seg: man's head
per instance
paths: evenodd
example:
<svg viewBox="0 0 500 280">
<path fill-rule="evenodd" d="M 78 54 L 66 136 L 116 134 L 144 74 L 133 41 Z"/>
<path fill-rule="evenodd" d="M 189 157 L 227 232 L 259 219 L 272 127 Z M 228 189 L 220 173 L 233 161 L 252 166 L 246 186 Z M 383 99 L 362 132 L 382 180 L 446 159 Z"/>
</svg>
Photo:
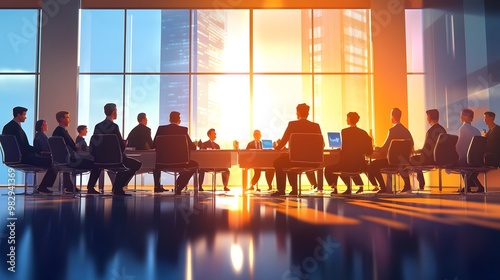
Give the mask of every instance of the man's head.
<svg viewBox="0 0 500 280">
<path fill-rule="evenodd" d="M 37 121 L 35 125 L 35 131 L 38 132 L 43 132 L 48 130 L 48 126 L 46 121 L 42 119 L 41 119 Z"/>
<path fill-rule="evenodd" d="M 255 141 L 260 141 L 261 137 L 261 133 L 260 130 L 254 130 L 253 135 Z"/>
<path fill-rule="evenodd" d="M 142 112 L 137 115 L 137 119 L 138 123 L 145 125 L 147 125 L 148 120 L 145 113 Z"/>
<path fill-rule="evenodd" d="M 474 117 L 474 113 L 471 109 L 465 108 L 461 110 L 460 117 L 461 122 L 471 123 L 472 122 Z"/>
<path fill-rule="evenodd" d="M 310 108 L 307 104 L 303 103 L 302 104 L 298 104 L 296 108 L 297 118 L 300 119 L 305 119 L 307 118 L 309 114 L 309 110 Z"/>
<path fill-rule="evenodd" d="M 360 118 L 360 117 L 357 112 L 349 112 L 347 115 L 347 124 L 350 125 L 356 125 L 358 122 Z"/>
<path fill-rule="evenodd" d="M 439 121 L 439 111 L 436 109 L 430 109 L 426 111 L 427 119 L 428 122 L 431 123 L 438 123 Z"/>
<path fill-rule="evenodd" d="M 65 111 L 60 111 L 56 113 L 56 120 L 60 126 L 67 127 L 68 127 L 71 121 L 70 122 L 69 112 Z"/>
<path fill-rule="evenodd" d="M 106 116 L 107 117 L 113 119 L 111 120 L 115 120 L 117 117 L 117 107 L 115 103 L 107 103 L 104 107 L 104 112 Z"/>
<path fill-rule="evenodd" d="M 170 123 L 173 124 L 180 124 L 181 120 L 180 113 L 176 111 L 172 111 L 170 114 L 169 119 Z"/>
<path fill-rule="evenodd" d="M 402 114 L 401 110 L 398 108 L 393 108 L 391 111 L 391 119 L 392 123 L 396 124 L 400 122 Z"/>
<path fill-rule="evenodd" d="M 216 132 L 214 128 L 212 128 L 207 131 L 207 136 L 208 136 L 210 140 L 214 141 L 216 138 Z"/>
<path fill-rule="evenodd" d="M 78 132 L 80 136 L 86 136 L 87 134 L 88 129 L 86 125 L 79 125 L 77 128 L 77 132 Z"/>
<path fill-rule="evenodd" d="M 484 113 L 484 121 L 486 125 L 491 126 L 489 125 L 494 125 L 495 116 L 496 116 L 494 112 L 488 111 Z"/>
<path fill-rule="evenodd" d="M 13 116 L 16 121 L 20 122 L 24 122 L 26 118 L 26 113 L 28 109 L 24 107 L 23 107 L 18 106 L 13 108 Z"/>
</svg>

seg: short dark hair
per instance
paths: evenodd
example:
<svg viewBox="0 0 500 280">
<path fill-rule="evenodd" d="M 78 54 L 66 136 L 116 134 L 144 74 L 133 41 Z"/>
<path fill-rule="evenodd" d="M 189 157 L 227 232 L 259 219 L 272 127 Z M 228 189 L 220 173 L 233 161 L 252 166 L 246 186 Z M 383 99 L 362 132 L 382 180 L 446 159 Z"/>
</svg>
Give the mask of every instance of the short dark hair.
<svg viewBox="0 0 500 280">
<path fill-rule="evenodd" d="M 78 126 L 77 127 L 77 132 L 80 133 L 82 131 L 86 128 L 88 127 L 85 125 L 80 125 Z"/>
<path fill-rule="evenodd" d="M 210 136 L 210 134 L 213 130 L 215 133 L 215 129 L 214 128 L 210 128 L 207 132 L 207 136 Z"/>
<path fill-rule="evenodd" d="M 23 114 L 23 112 L 27 112 L 28 109 L 24 107 L 18 106 L 17 106 L 13 108 L 13 116 L 14 118 L 17 117 L 18 114 Z"/>
<path fill-rule="evenodd" d="M 310 108 L 307 104 L 303 103 L 302 104 L 298 104 L 296 108 L 297 112 L 299 112 L 300 116 L 304 117 L 308 117 Z"/>
<path fill-rule="evenodd" d="M 42 130 L 43 122 L 44 124 L 45 120 L 41 119 L 37 121 L 35 125 L 35 131 L 37 132 L 41 132 Z"/>
<path fill-rule="evenodd" d="M 137 121 L 140 122 L 144 119 L 146 118 L 146 114 L 142 112 L 138 114 L 137 117 Z"/>
<path fill-rule="evenodd" d="M 399 122 L 401 118 L 402 114 L 401 110 L 398 108 L 393 108 L 391 114 L 394 119 Z"/>
<path fill-rule="evenodd" d="M 64 116 L 70 113 L 66 111 L 60 111 L 58 112 L 57 112 L 55 117 L 57 122 L 59 122 L 60 119 L 66 117 Z"/>
<path fill-rule="evenodd" d="M 474 117 L 474 113 L 471 109 L 465 108 L 463 110 L 462 108 L 461 114 L 462 116 L 470 118 L 472 120 Z"/>
<path fill-rule="evenodd" d="M 486 115 L 494 119 L 495 119 L 496 115 L 495 113 L 490 111 L 487 111 L 483 114 Z"/>
<path fill-rule="evenodd" d="M 169 119 L 170 123 L 175 123 L 179 122 L 180 118 L 180 113 L 176 111 L 172 111 L 170 114 Z"/>
<path fill-rule="evenodd" d="M 360 117 L 357 112 L 349 112 L 347 115 L 347 116 L 350 120 L 352 124 L 357 124 L 360 118 Z"/>
<path fill-rule="evenodd" d="M 109 103 L 105 104 L 104 108 L 104 112 L 106 116 L 111 116 L 112 114 L 116 109 L 116 104 L 114 103 Z"/>
<path fill-rule="evenodd" d="M 439 120 L 439 111 L 436 109 L 430 109 L 426 111 L 427 116 L 432 120 L 436 122 L 440 121 Z"/>
</svg>

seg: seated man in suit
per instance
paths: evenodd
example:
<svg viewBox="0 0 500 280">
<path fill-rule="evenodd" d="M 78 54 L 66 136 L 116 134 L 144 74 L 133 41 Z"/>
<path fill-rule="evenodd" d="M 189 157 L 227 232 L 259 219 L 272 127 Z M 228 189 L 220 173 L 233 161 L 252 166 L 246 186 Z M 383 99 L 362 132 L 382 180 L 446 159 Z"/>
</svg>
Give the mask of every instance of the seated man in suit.
<svg viewBox="0 0 500 280">
<path fill-rule="evenodd" d="M 347 172 L 352 171 L 354 172 L 367 170 L 367 163 L 364 156 L 372 154 L 372 138 L 364 130 L 357 127 L 357 124 L 360 118 L 356 112 L 349 112 L 347 115 L 347 120 L 348 128 L 342 129 L 341 134 L 342 139 L 341 156 L 340 162 L 338 164 L 327 166 L 325 169 L 325 178 L 327 181 L 328 185 L 332 186 L 332 195 L 337 193 L 337 185 L 338 175 L 332 172 L 346 171 Z M 343 194 L 351 194 L 351 181 L 349 176 L 341 176 L 341 178 L 348 188 Z M 360 176 L 356 174 L 353 179 L 356 185 L 360 186 L 356 193 L 361 193 L 363 190 L 363 182 Z"/>
<path fill-rule="evenodd" d="M 73 168 L 87 170 L 91 170 L 94 166 L 93 161 L 93 157 L 89 153 L 83 152 L 79 152 L 75 143 L 72 138 L 68 133 L 67 128 L 71 122 L 69 112 L 65 111 L 60 111 L 56 113 L 56 121 L 58 122 L 58 126 L 54 130 L 52 136 L 57 136 L 62 137 L 66 145 L 70 155 L 70 162 L 68 165 Z M 80 190 L 76 189 L 68 173 L 64 173 L 63 177 L 64 187 L 67 192 L 71 192 L 75 189 L 78 193 Z"/>
<path fill-rule="evenodd" d="M 407 139 L 411 140 L 411 145 L 413 148 L 413 139 L 411 134 L 407 128 L 402 124 L 400 122 L 402 113 L 399 108 L 393 108 L 391 111 L 391 122 L 395 125 L 389 129 L 388 134 L 384 143 L 381 147 L 375 147 L 374 153 L 378 159 L 372 161 L 369 166 L 368 173 L 370 182 L 375 186 L 381 187 L 378 193 L 387 193 L 388 191 L 384 180 L 380 170 L 389 166 L 387 155 L 392 139 Z M 408 173 L 404 171 L 400 172 L 402 179 L 403 177 L 404 185 L 402 192 L 407 192 L 411 191 L 410 181 Z"/>
<path fill-rule="evenodd" d="M 250 182 L 250 188 L 247 190 L 254 190 L 254 184 L 255 186 L 258 182 L 260 178 L 262 170 L 263 171 L 265 171 L 266 182 L 267 182 L 269 191 L 272 190 L 272 183 L 274 175 L 274 169 L 269 169 L 265 170 L 259 169 L 254 169 L 254 174 Z M 259 150 L 262 149 L 261 133 L 260 130 L 254 130 L 253 137 L 254 137 L 254 141 L 249 142 L 247 145 L 246 149 L 248 150 L 255 149 Z M 257 187 L 257 191 L 261 191 L 258 189 Z"/>
<path fill-rule="evenodd" d="M 127 144 L 128 147 L 133 147 L 137 150 L 146 150 L 153 149 L 154 145 L 153 141 L 151 137 L 151 129 L 147 125 L 148 120 L 145 113 L 139 113 L 137 117 L 138 125 L 132 129 L 127 138 L 128 143 Z"/>
<path fill-rule="evenodd" d="M 485 164 L 491 166 L 500 167 L 500 128 L 494 121 L 496 116 L 494 112 L 488 111 L 484 113 L 484 121 L 488 128 L 488 132 L 484 135 L 487 139 L 487 146 L 486 153 L 489 153 L 486 157 Z"/>
<path fill-rule="evenodd" d="M 94 134 L 116 134 L 122 153 L 125 149 L 125 145 L 121 134 L 118 125 L 113 122 L 117 117 L 117 106 L 113 103 L 107 103 L 104 107 L 104 111 L 106 118 L 101 122 L 95 125 Z M 129 170 L 117 173 L 113 186 L 113 195 L 129 195 L 124 192 L 123 189 L 128 183 L 142 164 L 141 162 L 123 155 L 122 164 Z M 93 168 L 90 174 L 87 189 L 87 193 L 92 194 L 99 194 L 99 192 L 94 189 L 94 187 L 100 175 L 101 171 L 97 168 Z M 90 149 L 92 154 L 92 145 L 96 145 L 91 142 L 91 146 Z"/>
<path fill-rule="evenodd" d="M 52 161 L 50 157 L 46 156 L 41 156 L 37 154 L 35 148 L 29 144 L 28 139 L 20 124 L 26 120 L 27 108 L 21 107 L 17 107 L 13 108 L 13 116 L 14 118 L 3 127 L 2 134 L 15 136 L 17 142 L 21 153 L 21 163 L 31 165 L 47 168 L 47 171 L 38 188 L 37 191 L 43 193 L 53 193 L 47 187 L 52 187 L 57 176 L 56 171 L 52 166 Z"/>
<path fill-rule="evenodd" d="M 319 124 L 307 120 L 310 108 L 307 104 L 303 103 L 296 106 L 297 121 L 290 121 L 281 139 L 275 148 L 275 150 L 282 150 L 288 142 L 292 133 L 308 133 L 321 134 L 321 129 Z M 286 172 L 283 170 L 292 166 L 288 155 L 284 155 L 275 160 L 274 165 L 276 174 L 277 190 L 278 191 L 270 195 L 275 196 L 285 195 L 286 181 Z M 293 195 L 297 195 L 297 177 L 293 174 L 288 174 L 288 180 L 293 190 L 288 194 Z M 304 143 L 304 145 L 308 145 L 308 143 Z"/>
<path fill-rule="evenodd" d="M 199 172 L 199 191 L 203 191 L 202 185 L 204 180 L 204 176 L 206 171 L 212 171 L 219 172 L 221 173 L 224 189 L 224 191 L 228 191 L 231 190 L 227 187 L 229 179 L 230 173 L 229 169 L 225 168 L 225 169 L 206 170 L 200 169 Z M 214 128 L 212 128 L 207 131 L 207 135 L 209 138 L 209 140 L 200 144 L 200 149 L 220 149 L 220 146 L 216 143 L 214 141 L 216 138 L 216 132 Z"/>
<path fill-rule="evenodd" d="M 76 146 L 77 147 L 79 151 L 88 152 L 89 152 L 88 146 L 86 141 L 84 138 L 87 134 L 88 133 L 88 129 L 86 125 L 79 125 L 77 128 L 78 135 L 75 140 Z"/>
<path fill-rule="evenodd" d="M 431 165 L 435 164 L 434 157 L 434 148 L 438 139 L 439 135 L 446 132 L 445 128 L 439 124 L 439 111 L 436 109 L 431 109 L 426 111 L 427 119 L 428 124 L 429 123 L 430 127 L 426 133 L 423 149 L 414 151 L 414 153 L 419 155 L 412 156 L 410 160 L 412 165 Z M 425 185 L 425 181 L 422 170 L 415 171 L 419 183 L 419 187 L 422 191 Z"/>
<path fill-rule="evenodd" d="M 188 143 L 190 150 L 196 150 L 196 147 L 189 136 L 187 127 L 180 126 L 181 120 L 180 113 L 176 111 L 172 111 L 169 118 L 170 124 L 168 125 L 159 126 L 157 132 L 155 136 L 155 143 L 158 136 L 167 135 L 184 135 L 187 137 Z M 186 171 L 180 172 L 179 176 L 177 179 L 177 184 L 175 187 L 175 194 L 180 195 L 182 190 L 186 187 L 190 179 L 196 171 Z M 160 184 L 161 174 L 161 170 L 153 170 L 154 186 L 154 192 L 158 193 L 164 191 Z M 181 167 L 185 167 L 189 168 L 198 166 L 197 162 L 190 160 L 188 165 L 178 166 Z"/>
</svg>

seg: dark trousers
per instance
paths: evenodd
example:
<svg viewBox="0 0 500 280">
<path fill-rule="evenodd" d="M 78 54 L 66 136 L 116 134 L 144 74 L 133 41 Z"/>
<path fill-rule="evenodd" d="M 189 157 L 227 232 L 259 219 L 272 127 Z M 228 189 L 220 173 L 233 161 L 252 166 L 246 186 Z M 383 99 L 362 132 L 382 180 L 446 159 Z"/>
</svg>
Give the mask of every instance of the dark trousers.
<svg viewBox="0 0 500 280">
<path fill-rule="evenodd" d="M 283 155 L 274 161 L 274 165 L 276 176 L 277 189 L 279 193 L 284 193 L 286 188 L 286 178 L 288 174 L 288 180 L 292 188 L 292 191 L 297 191 L 297 173 L 293 172 L 285 172 L 285 169 L 292 167 L 318 167 L 314 164 L 303 164 L 291 163 L 289 159 L 288 155 Z M 314 172 L 310 172 L 313 174 L 314 176 Z"/>
<path fill-rule="evenodd" d="M 40 189 L 45 189 L 54 185 L 55 180 L 57 176 L 57 173 L 55 169 L 52 165 L 52 161 L 51 157 L 42 156 L 32 153 L 34 154 L 23 154 L 21 163 L 26 164 L 33 165 L 38 167 L 47 168 L 47 170 L 39 186 Z"/>
<path fill-rule="evenodd" d="M 212 172 L 221 173 L 223 184 L 224 187 L 227 187 L 229 179 L 230 173 L 229 169 L 200 169 L 199 172 L 199 178 L 198 185 L 199 183 L 199 188 L 203 188 L 202 187 L 204 180 L 205 172 Z M 215 174 L 212 175 L 215 176 Z"/>
<path fill-rule="evenodd" d="M 272 188 L 272 183 L 274 176 L 274 170 L 270 169 L 265 170 L 259 169 L 254 169 L 254 174 L 250 182 L 250 184 L 252 187 L 257 184 L 261 176 L 261 172 L 264 171 L 265 173 L 266 181 L 269 188 Z"/>
<path fill-rule="evenodd" d="M 380 170 L 384 168 L 390 167 L 390 166 L 387 159 L 376 159 L 378 160 L 373 160 L 370 164 L 368 170 L 368 177 L 373 186 L 381 186 L 379 187 L 384 190 L 388 189 L 386 185 Z M 411 188 L 410 181 L 408 173 L 402 170 L 399 173 L 403 179 L 404 183 L 404 189 L 409 189 Z"/>
<path fill-rule="evenodd" d="M 179 190 L 179 191 L 183 189 L 188 183 L 190 179 L 193 175 L 195 173 L 195 169 L 199 166 L 197 162 L 191 160 L 188 164 L 178 165 L 169 166 L 169 168 L 185 168 L 190 170 L 188 170 L 179 172 L 179 175 L 177 179 L 175 188 Z M 153 172 L 153 174 L 154 184 L 155 188 L 161 188 L 160 180 L 161 176 L 161 170 L 156 168 Z M 168 170 L 168 168 L 165 169 Z"/>
<path fill-rule="evenodd" d="M 337 183 L 339 175 L 337 174 L 332 173 L 335 172 L 339 172 L 344 171 L 348 171 L 343 169 L 345 169 L 345 165 L 341 163 L 336 164 L 328 166 L 325 169 L 325 175 L 324 175 L 328 185 L 333 187 L 333 188 L 337 186 Z M 351 189 L 351 176 L 347 176 L 344 175 L 340 176 L 342 180 L 349 190 L 350 189 Z M 353 180 L 356 186 L 363 186 L 363 182 L 359 174 L 352 177 Z"/>
<path fill-rule="evenodd" d="M 94 167 L 93 159 L 84 157 L 80 157 L 76 158 L 73 158 L 68 165 L 69 167 L 77 169 L 86 170 L 92 170 Z M 70 177 L 69 173 L 64 173 L 63 176 L 63 184 L 64 188 L 71 190 L 74 188 L 73 179 L 71 178 Z"/>
<path fill-rule="evenodd" d="M 124 186 L 126 186 L 131 179 L 135 174 L 137 170 L 139 170 L 143 163 L 135 159 L 124 156 L 123 155 L 122 164 L 129 170 L 125 171 L 117 172 L 113 185 L 113 191 L 118 190 L 122 190 Z M 89 189 L 94 188 L 97 181 L 102 171 L 98 168 L 93 167 L 91 171 L 87 187 Z"/>
<path fill-rule="evenodd" d="M 481 183 L 477 177 L 478 177 L 479 173 L 477 172 L 472 172 L 468 174 L 467 175 L 467 183 L 466 181 L 467 191 L 469 192 L 471 191 L 471 187 L 478 187 L 478 189 L 484 189 L 483 185 Z M 464 179 L 465 181 L 465 174 L 461 174 Z"/>
</svg>

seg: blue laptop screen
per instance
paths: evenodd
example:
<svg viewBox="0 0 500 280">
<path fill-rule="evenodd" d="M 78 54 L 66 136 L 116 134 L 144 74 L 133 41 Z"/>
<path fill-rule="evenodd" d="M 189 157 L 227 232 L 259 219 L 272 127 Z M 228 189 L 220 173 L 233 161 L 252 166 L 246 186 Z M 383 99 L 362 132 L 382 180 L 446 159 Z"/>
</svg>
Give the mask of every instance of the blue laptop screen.
<svg viewBox="0 0 500 280">
<path fill-rule="evenodd" d="M 328 136 L 329 146 L 331 148 L 341 148 L 341 137 L 340 132 L 328 132 Z"/>
<path fill-rule="evenodd" d="M 262 140 L 262 149 L 273 149 L 273 144 L 272 140 Z"/>
</svg>

